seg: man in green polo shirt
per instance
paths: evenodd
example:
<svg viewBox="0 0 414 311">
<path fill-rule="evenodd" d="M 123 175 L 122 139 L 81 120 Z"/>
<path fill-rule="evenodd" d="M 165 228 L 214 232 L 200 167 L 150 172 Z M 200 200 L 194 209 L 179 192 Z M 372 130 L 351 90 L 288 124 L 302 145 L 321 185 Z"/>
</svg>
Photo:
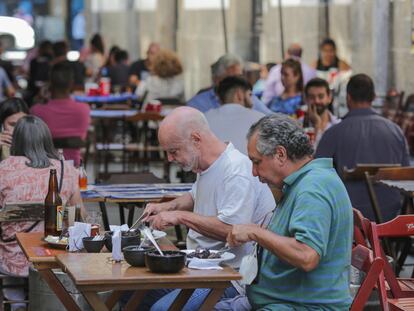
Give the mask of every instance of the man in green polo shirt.
<svg viewBox="0 0 414 311">
<path fill-rule="evenodd" d="M 238 245 L 253 240 L 259 244 L 259 272 L 255 281 L 247 289 L 247 297 L 254 310 L 348 310 L 352 301 L 349 291 L 349 272 L 351 257 L 353 224 L 351 203 L 346 190 L 332 165 L 332 159 L 312 159 L 313 150 L 308 138 L 296 122 L 283 115 L 277 114 L 263 118 L 253 125 L 248 134 L 248 153 L 253 165 L 253 174 L 263 182 L 281 189 L 283 194 L 267 229 L 254 224 L 234 225 L 226 240 L 232 245 Z"/>
</svg>

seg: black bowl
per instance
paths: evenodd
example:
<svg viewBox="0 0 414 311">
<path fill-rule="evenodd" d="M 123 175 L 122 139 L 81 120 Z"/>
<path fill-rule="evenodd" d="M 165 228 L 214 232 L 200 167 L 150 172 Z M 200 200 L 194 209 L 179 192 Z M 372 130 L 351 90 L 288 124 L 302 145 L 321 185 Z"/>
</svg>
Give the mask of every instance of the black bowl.
<svg viewBox="0 0 414 311">
<path fill-rule="evenodd" d="M 145 265 L 145 253 L 149 251 L 153 251 L 155 247 L 145 246 L 140 246 L 142 247 L 136 246 L 128 246 L 122 249 L 125 261 L 132 266 L 140 267 L 144 267 Z"/>
<path fill-rule="evenodd" d="M 161 273 L 175 273 L 180 271 L 185 265 L 186 258 L 186 254 L 182 252 L 178 251 L 163 251 L 165 256 L 160 255 L 157 251 L 154 251 L 145 253 L 145 264 L 148 269 L 152 272 Z"/>
<path fill-rule="evenodd" d="M 105 242 L 104 240 L 93 240 L 94 237 L 85 237 L 82 239 L 84 247 L 88 253 L 99 253 L 101 250 Z"/>
<path fill-rule="evenodd" d="M 122 232 L 121 241 L 121 249 L 128 246 L 136 246 L 140 245 L 141 240 L 141 236 L 140 232 L 137 228 L 136 230 L 132 230 L 128 232 L 126 231 Z M 112 237 L 113 233 L 112 231 L 110 232 L 106 232 L 105 235 L 105 244 L 106 248 L 110 251 L 112 251 Z"/>
</svg>

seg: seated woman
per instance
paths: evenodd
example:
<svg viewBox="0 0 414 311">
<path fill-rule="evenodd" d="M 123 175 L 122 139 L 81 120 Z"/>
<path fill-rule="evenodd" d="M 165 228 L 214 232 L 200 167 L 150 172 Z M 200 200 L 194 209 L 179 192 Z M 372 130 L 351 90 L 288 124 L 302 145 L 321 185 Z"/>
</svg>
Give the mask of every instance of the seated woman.
<svg viewBox="0 0 414 311">
<path fill-rule="evenodd" d="M 19 119 L 25 115 L 29 114 L 29 110 L 26 104 L 22 99 L 18 98 L 10 98 L 0 103 L 0 126 L 1 130 L 0 135 L 0 160 L 9 157 L 9 149 L 11 144 L 13 131 L 14 127 Z"/>
<path fill-rule="evenodd" d="M 0 162 L 0 207 L 4 207 L 6 203 L 15 202 L 40 202 L 44 200 L 48 191 L 48 185 L 50 169 L 56 169 L 59 181 L 61 172 L 61 164 L 58 153 L 54 148 L 50 132 L 47 126 L 40 118 L 28 115 L 23 117 L 18 121 L 14 130 L 10 152 L 10 157 Z M 44 228 L 43 222 L 9 222 L 0 224 L 1 234 L 0 239 L 0 272 L 14 276 L 27 277 L 29 264 L 14 237 L 17 232 L 41 232 Z M 82 204 L 78 183 L 78 172 L 72 165 L 64 163 L 63 183 L 60 194 L 63 204 L 73 205 Z M 22 291 L 11 298 L 25 298 Z"/>
<path fill-rule="evenodd" d="M 184 101 L 184 83 L 182 73 L 183 72 L 182 65 L 177 55 L 173 51 L 167 50 L 160 50 L 155 57 L 150 69 L 152 74 L 145 81 L 141 81 L 136 91 L 136 93 L 145 103 L 151 100 L 161 98 L 176 98 L 181 101 Z"/>
<path fill-rule="evenodd" d="M 352 68 L 344 61 L 340 59 L 337 55 L 337 50 L 335 41 L 329 38 L 326 38 L 321 42 L 319 50 L 319 58 L 314 62 L 313 66 L 317 71 L 318 76 L 328 72 L 348 71 Z M 326 77 L 321 77 L 322 78 L 328 78 Z"/>
<path fill-rule="evenodd" d="M 281 95 L 273 98 L 269 103 L 269 107 L 272 111 L 286 114 L 291 115 L 295 114 L 296 110 L 302 105 L 303 79 L 302 71 L 300 62 L 293 59 L 288 59 L 282 63 L 281 74 L 281 80 L 283 85 L 285 89 Z"/>
</svg>

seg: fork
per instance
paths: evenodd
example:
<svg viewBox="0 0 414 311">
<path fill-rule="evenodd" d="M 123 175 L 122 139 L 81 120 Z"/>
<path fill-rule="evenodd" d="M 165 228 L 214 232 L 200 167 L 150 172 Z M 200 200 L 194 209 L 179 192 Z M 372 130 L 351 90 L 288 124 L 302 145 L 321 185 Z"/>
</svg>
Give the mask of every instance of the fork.
<svg viewBox="0 0 414 311">
<path fill-rule="evenodd" d="M 216 252 L 216 254 L 222 255 L 224 253 L 232 249 L 232 247 L 230 247 L 227 243 L 223 246 L 225 247 L 223 247 Z"/>
</svg>

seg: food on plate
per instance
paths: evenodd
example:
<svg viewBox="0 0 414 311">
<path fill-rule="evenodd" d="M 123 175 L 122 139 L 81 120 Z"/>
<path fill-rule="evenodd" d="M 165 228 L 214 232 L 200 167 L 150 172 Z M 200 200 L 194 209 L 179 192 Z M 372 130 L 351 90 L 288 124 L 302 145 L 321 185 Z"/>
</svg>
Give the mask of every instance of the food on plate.
<svg viewBox="0 0 414 311">
<path fill-rule="evenodd" d="M 68 237 L 64 237 L 48 235 L 44 240 L 49 243 L 59 244 L 66 245 L 68 244 Z"/>
<path fill-rule="evenodd" d="M 216 259 L 221 258 L 220 254 L 219 253 L 211 252 L 209 249 L 197 248 L 195 251 L 188 254 L 187 255 L 188 258 L 210 259 Z"/>
</svg>

